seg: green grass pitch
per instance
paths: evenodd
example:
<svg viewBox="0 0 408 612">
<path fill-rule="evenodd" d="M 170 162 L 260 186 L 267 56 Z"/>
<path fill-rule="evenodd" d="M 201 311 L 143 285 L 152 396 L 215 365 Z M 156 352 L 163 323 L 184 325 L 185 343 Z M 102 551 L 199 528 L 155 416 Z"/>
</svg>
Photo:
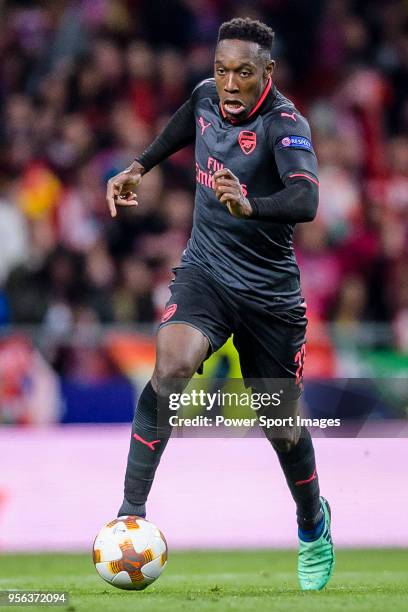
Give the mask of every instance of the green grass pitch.
<svg viewBox="0 0 408 612">
<path fill-rule="evenodd" d="M 73 612 L 105 610 L 114 612 L 140 610 L 151 612 L 208 611 L 254 611 L 273 610 L 295 612 L 337 611 L 348 612 L 360 611 L 375 612 L 408 611 L 408 550 L 338 550 L 335 572 L 328 586 L 323 592 L 302 592 L 298 590 L 295 551 L 208 551 L 170 552 L 168 566 L 158 581 L 142 592 L 127 592 L 111 587 L 99 578 L 94 569 L 91 557 L 83 554 L 0 555 L 0 589 L 64 590 L 69 592 L 70 604 L 53 608 Z M 28 610 L 41 609 L 37 606 L 29 606 Z"/>
</svg>

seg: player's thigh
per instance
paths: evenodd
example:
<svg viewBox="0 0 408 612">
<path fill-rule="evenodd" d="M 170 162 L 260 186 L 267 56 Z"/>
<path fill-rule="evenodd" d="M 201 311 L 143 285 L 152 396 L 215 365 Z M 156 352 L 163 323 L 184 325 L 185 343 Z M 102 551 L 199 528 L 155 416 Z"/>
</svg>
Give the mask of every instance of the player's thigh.
<svg viewBox="0 0 408 612">
<path fill-rule="evenodd" d="M 302 382 L 303 368 L 306 350 L 306 338 L 307 320 L 304 306 L 300 305 L 296 308 L 280 313 L 266 313 L 262 311 L 247 312 L 245 317 L 241 322 L 239 329 L 234 335 L 234 343 L 239 354 L 241 369 L 244 379 L 265 379 L 292 380 L 300 387 Z"/>
<path fill-rule="evenodd" d="M 154 386 L 159 381 L 171 378 L 188 379 L 195 373 L 208 354 L 209 348 L 209 342 L 207 337 L 197 328 L 185 323 L 173 323 L 160 328 L 157 335 L 156 354 L 156 362 L 153 377 Z"/>
<path fill-rule="evenodd" d="M 285 451 L 297 443 L 301 431 L 297 424 L 297 417 L 299 413 L 299 400 L 301 395 L 307 321 L 304 306 L 291 311 L 269 315 L 248 315 L 245 323 L 234 337 L 234 342 L 239 354 L 242 374 L 246 383 L 254 392 L 265 395 L 261 408 L 256 413 L 266 436 L 278 450 Z"/>
<path fill-rule="evenodd" d="M 195 328 L 207 337 L 209 344 L 209 353 L 214 352 L 222 346 L 231 334 L 231 316 L 227 299 L 218 283 L 197 266 L 190 266 L 183 268 L 179 268 L 174 271 L 175 277 L 169 286 L 171 294 L 160 323 L 160 329 L 176 323 L 185 324 Z"/>
<path fill-rule="evenodd" d="M 171 296 L 167 304 L 161 322 L 157 342 L 157 354 L 153 385 L 159 380 L 175 378 L 182 379 L 188 379 L 199 369 L 203 361 L 214 351 L 221 347 L 230 335 L 228 310 L 227 305 L 217 284 L 197 267 L 180 268 L 175 271 L 175 277 L 170 285 Z"/>
</svg>

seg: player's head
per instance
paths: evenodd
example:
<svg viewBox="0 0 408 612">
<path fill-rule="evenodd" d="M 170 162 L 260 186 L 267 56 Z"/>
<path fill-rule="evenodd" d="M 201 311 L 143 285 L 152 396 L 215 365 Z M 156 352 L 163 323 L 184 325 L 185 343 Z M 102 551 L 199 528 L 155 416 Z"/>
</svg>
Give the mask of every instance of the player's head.
<svg viewBox="0 0 408 612">
<path fill-rule="evenodd" d="M 271 58 L 271 50 L 274 38 L 274 33 L 271 28 L 258 21 L 247 18 L 236 18 L 222 24 L 219 30 L 218 40 L 215 55 L 215 78 L 218 95 L 225 114 L 231 119 L 244 119 L 250 112 L 257 102 L 273 71 L 275 62 Z"/>
</svg>

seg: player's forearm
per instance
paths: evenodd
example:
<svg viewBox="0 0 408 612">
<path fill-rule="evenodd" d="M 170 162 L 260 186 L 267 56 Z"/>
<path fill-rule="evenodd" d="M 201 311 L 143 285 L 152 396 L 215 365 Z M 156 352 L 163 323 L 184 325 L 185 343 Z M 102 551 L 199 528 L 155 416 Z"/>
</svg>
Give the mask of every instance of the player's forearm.
<svg viewBox="0 0 408 612">
<path fill-rule="evenodd" d="M 251 218 L 271 221 L 279 223 L 293 223 L 310 222 L 315 218 L 318 204 L 318 186 L 310 180 L 299 180 L 290 184 L 280 191 L 270 196 L 257 198 L 248 198 L 252 208 Z"/>
<path fill-rule="evenodd" d="M 148 148 L 139 156 L 136 159 L 144 168 L 146 172 L 158 164 L 171 155 L 194 141 L 195 135 L 195 122 L 193 106 L 191 100 L 187 100 L 176 112 L 172 117 L 164 129 Z"/>
</svg>

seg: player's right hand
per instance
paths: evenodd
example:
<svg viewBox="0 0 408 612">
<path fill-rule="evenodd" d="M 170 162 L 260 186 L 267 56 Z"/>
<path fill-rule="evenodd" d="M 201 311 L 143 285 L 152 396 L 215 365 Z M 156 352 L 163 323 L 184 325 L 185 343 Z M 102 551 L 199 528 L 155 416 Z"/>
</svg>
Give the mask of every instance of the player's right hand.
<svg viewBox="0 0 408 612">
<path fill-rule="evenodd" d="M 108 180 L 106 198 L 109 210 L 112 217 L 116 217 L 117 213 L 116 206 L 137 206 L 138 204 L 137 197 L 134 190 L 140 183 L 144 173 L 144 169 L 139 162 L 135 161 L 128 168 Z"/>
</svg>

